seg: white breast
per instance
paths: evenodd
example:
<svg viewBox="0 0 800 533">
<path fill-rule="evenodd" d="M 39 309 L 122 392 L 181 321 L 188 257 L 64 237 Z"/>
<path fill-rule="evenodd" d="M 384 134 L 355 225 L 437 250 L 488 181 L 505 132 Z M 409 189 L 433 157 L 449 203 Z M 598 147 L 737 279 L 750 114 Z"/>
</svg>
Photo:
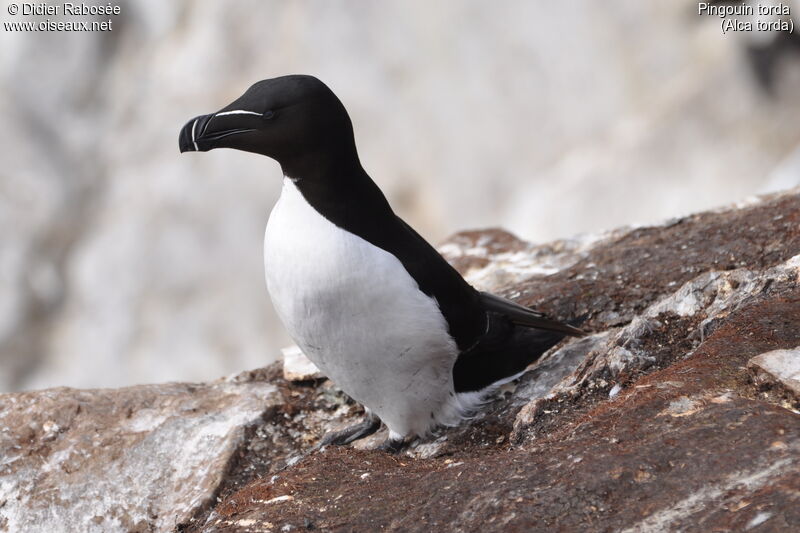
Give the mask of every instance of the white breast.
<svg viewBox="0 0 800 533">
<path fill-rule="evenodd" d="M 267 285 L 277 312 L 294 340 L 314 363 L 344 391 L 378 415 L 393 432 L 401 435 L 422 434 L 435 423 L 455 423 L 460 416 L 458 396 L 453 393 L 452 367 L 459 351 L 447 331 L 447 324 L 435 301 L 420 291 L 415 281 L 395 256 L 334 225 L 309 205 L 291 180 L 285 177 L 281 196 L 270 216 L 265 235 L 265 265 Z"/>
</svg>

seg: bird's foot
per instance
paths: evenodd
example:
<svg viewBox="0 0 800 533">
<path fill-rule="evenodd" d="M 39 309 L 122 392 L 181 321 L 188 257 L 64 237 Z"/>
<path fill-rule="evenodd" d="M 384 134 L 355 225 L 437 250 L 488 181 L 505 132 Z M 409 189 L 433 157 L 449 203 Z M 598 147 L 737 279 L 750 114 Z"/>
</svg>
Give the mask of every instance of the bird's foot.
<svg viewBox="0 0 800 533">
<path fill-rule="evenodd" d="M 320 448 L 330 445 L 345 445 L 357 440 L 373 434 L 380 428 L 381 422 L 379 418 L 372 413 L 368 413 L 363 421 L 338 431 L 327 433 L 318 444 L 316 448 Z"/>
<path fill-rule="evenodd" d="M 390 436 L 375 449 L 392 454 L 397 454 L 404 450 L 408 446 L 408 442 L 403 436 L 390 432 Z"/>
</svg>

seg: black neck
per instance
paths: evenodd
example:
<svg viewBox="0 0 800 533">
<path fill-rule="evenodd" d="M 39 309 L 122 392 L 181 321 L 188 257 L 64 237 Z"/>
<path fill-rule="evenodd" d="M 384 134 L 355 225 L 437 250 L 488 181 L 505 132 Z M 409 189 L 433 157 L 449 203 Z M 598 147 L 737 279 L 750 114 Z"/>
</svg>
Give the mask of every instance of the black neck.
<svg viewBox="0 0 800 533">
<path fill-rule="evenodd" d="M 340 148 L 336 150 L 327 150 L 311 153 L 281 164 L 284 175 L 293 180 L 295 184 L 306 200 L 313 207 L 323 216 L 341 227 L 349 227 L 357 219 L 376 222 L 393 213 L 383 194 L 364 169 L 363 169 L 354 146 L 349 150 Z"/>
<path fill-rule="evenodd" d="M 342 147 L 335 149 L 322 149 L 284 160 L 280 162 L 284 175 L 296 181 L 312 182 L 334 182 L 355 175 L 366 174 L 361 164 L 354 147 Z"/>
</svg>

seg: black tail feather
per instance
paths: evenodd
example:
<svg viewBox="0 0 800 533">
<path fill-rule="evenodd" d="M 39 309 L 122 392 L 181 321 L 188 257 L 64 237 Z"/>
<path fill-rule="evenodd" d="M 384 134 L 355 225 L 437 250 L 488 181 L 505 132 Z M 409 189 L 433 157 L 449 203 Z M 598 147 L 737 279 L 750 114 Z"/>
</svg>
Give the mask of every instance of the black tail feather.
<svg viewBox="0 0 800 533">
<path fill-rule="evenodd" d="M 493 384 L 518 374 L 541 357 L 544 353 L 566 337 L 565 333 L 518 326 L 511 322 L 507 316 L 496 313 L 489 313 L 490 322 L 488 331 L 478 344 L 471 349 L 461 353 L 457 359 L 453 369 L 454 385 L 456 392 L 469 392 L 481 390 Z"/>
<path fill-rule="evenodd" d="M 518 304 L 514 302 L 493 294 L 485 292 L 480 292 L 479 296 L 481 303 L 486 310 L 506 315 L 513 323 L 521 326 L 562 333 L 569 336 L 582 337 L 587 334 L 573 325 L 555 320 L 548 317 L 542 313 Z M 584 317 L 581 318 L 579 323 L 583 322 Z"/>
</svg>

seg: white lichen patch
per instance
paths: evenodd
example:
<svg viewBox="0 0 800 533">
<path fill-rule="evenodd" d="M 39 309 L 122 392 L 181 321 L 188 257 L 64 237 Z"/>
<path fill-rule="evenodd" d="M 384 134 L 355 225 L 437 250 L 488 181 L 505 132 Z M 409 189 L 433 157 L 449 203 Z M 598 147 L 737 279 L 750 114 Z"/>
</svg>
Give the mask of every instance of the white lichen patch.
<svg viewBox="0 0 800 533">
<path fill-rule="evenodd" d="M 699 399 L 696 399 L 683 396 L 675 400 L 671 401 L 666 409 L 657 415 L 658 416 L 684 417 L 692 415 L 703 409 L 703 401 Z"/>
<path fill-rule="evenodd" d="M 768 520 L 772 517 L 772 513 L 768 512 L 759 512 L 747 523 L 746 528 L 748 530 L 760 525 Z"/>
<path fill-rule="evenodd" d="M 125 430 L 133 432 L 150 432 L 165 422 L 167 416 L 162 412 L 158 410 L 150 408 L 146 408 L 136 412 L 128 421 L 125 425 Z"/>
<path fill-rule="evenodd" d="M 279 503 L 294 500 L 294 497 L 290 495 L 282 495 L 266 500 L 253 500 L 266 505 Z"/>
</svg>

